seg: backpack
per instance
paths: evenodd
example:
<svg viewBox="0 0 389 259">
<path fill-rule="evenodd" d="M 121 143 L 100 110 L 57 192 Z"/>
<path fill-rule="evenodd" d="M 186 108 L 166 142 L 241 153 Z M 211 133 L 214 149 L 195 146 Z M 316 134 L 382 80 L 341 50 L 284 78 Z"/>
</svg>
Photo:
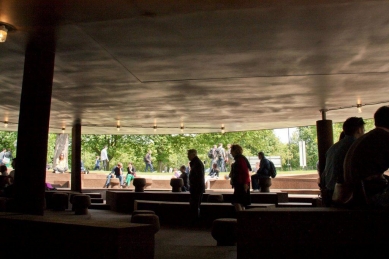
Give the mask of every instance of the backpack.
<svg viewBox="0 0 389 259">
<path fill-rule="evenodd" d="M 274 164 L 270 159 L 269 162 L 270 167 L 269 171 L 271 178 L 275 178 L 277 174 L 277 172 Z"/>
<path fill-rule="evenodd" d="M 209 149 L 211 150 L 208 152 L 208 158 L 213 159 L 214 158 L 214 154 L 213 149 Z"/>
<path fill-rule="evenodd" d="M 220 158 L 221 156 L 222 158 L 222 154 L 221 149 L 217 148 L 216 151 L 216 157 Z"/>
</svg>

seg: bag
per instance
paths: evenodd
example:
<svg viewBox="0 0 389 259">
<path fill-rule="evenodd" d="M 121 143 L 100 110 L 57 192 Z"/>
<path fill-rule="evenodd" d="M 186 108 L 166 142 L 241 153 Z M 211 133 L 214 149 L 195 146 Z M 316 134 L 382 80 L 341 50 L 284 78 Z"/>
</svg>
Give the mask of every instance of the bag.
<svg viewBox="0 0 389 259">
<path fill-rule="evenodd" d="M 213 159 L 215 158 L 214 155 L 213 149 L 211 149 L 208 153 L 208 158 Z"/>
<path fill-rule="evenodd" d="M 273 162 L 270 160 L 269 161 L 270 169 L 269 171 L 271 178 L 275 178 L 277 174 L 277 172 Z"/>
<path fill-rule="evenodd" d="M 2 161 L 4 164 L 8 164 L 10 162 L 10 158 L 6 157 L 4 157 Z"/>
<path fill-rule="evenodd" d="M 218 157 L 218 158 L 222 157 L 222 154 L 220 153 L 222 153 L 220 149 L 216 149 L 216 157 Z"/>
</svg>

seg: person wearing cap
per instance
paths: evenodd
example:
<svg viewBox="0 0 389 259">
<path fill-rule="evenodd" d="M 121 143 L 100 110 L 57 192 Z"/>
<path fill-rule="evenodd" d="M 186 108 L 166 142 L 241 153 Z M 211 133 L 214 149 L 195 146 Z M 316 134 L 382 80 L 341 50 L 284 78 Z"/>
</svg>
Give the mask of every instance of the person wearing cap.
<svg viewBox="0 0 389 259">
<path fill-rule="evenodd" d="M 349 149 L 356 139 L 360 138 L 364 133 L 364 125 L 365 123 L 362 118 L 358 117 L 349 117 L 343 124 L 344 139 L 343 138 L 329 148 L 326 154 L 326 164 L 323 173 L 320 178 L 320 187 L 322 194 L 322 198 L 326 206 L 331 206 L 332 202 L 332 198 L 336 182 L 341 183 L 343 182 L 343 166 L 344 160 Z"/>
</svg>

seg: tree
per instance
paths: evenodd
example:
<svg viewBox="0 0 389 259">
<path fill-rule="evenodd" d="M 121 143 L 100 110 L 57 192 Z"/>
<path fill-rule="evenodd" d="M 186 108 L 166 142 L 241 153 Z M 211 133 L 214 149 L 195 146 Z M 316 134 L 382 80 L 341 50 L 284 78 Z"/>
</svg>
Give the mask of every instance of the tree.
<svg viewBox="0 0 389 259">
<path fill-rule="evenodd" d="M 61 153 L 63 153 L 67 164 L 69 168 L 68 158 L 69 140 L 69 135 L 67 134 L 57 134 L 56 138 L 54 151 L 52 163 L 54 168 L 57 158 L 59 157 Z"/>
</svg>

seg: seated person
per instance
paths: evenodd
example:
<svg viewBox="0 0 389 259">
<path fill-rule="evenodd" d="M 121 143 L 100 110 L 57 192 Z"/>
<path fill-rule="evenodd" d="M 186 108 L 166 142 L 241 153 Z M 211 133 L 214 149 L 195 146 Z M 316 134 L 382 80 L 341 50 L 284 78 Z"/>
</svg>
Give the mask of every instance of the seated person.
<svg viewBox="0 0 389 259">
<path fill-rule="evenodd" d="M 182 192 L 184 192 L 189 191 L 188 176 L 187 172 L 186 174 L 186 169 L 185 165 L 182 165 L 180 168 L 180 172 L 181 172 L 180 176 L 177 178 L 182 178 L 184 183 L 184 184 L 181 188 Z"/>
<path fill-rule="evenodd" d="M 132 163 L 130 161 L 127 168 L 127 173 L 124 186 L 129 186 L 131 181 L 136 177 L 136 170 Z"/>
<path fill-rule="evenodd" d="M 4 165 L 0 165 L 0 171 L 1 175 L 0 176 L 0 196 L 4 196 L 4 191 L 10 183 L 10 180 L 7 171 L 7 167 Z"/>
<path fill-rule="evenodd" d="M 88 169 L 86 169 L 82 160 L 81 161 L 81 173 L 84 174 L 88 174 L 89 173 Z"/>
<path fill-rule="evenodd" d="M 354 191 L 353 201 L 359 205 L 366 205 L 367 202 L 374 207 L 389 208 L 389 190 L 388 177 L 383 174 L 389 167 L 389 106 L 382 106 L 374 113 L 374 120 L 376 128 L 358 138 L 349 149 L 345 158 L 344 167 L 344 183 Z M 364 186 L 365 196 L 361 191 Z"/>
<path fill-rule="evenodd" d="M 115 166 L 107 177 L 107 180 L 105 184 L 105 187 L 108 188 L 111 180 L 114 176 L 119 179 L 120 186 L 124 185 L 123 184 L 123 180 L 122 173 L 123 175 L 122 168 L 122 163 L 119 162 L 117 165 L 118 166 Z"/>
<path fill-rule="evenodd" d="M 205 181 L 206 189 L 210 189 L 210 180 L 213 179 L 218 179 L 219 175 L 219 170 L 216 163 L 215 162 L 212 166 L 212 168 L 209 173 L 208 176 L 205 177 Z"/>
<path fill-rule="evenodd" d="M 175 168 L 173 168 L 173 172 L 174 178 L 179 178 L 181 174 L 181 171 L 180 171 Z"/>
<path fill-rule="evenodd" d="M 56 159 L 56 163 L 55 164 L 53 173 L 65 173 L 68 169 L 68 168 L 64 155 L 64 153 L 61 153 L 59 157 Z"/>
</svg>

